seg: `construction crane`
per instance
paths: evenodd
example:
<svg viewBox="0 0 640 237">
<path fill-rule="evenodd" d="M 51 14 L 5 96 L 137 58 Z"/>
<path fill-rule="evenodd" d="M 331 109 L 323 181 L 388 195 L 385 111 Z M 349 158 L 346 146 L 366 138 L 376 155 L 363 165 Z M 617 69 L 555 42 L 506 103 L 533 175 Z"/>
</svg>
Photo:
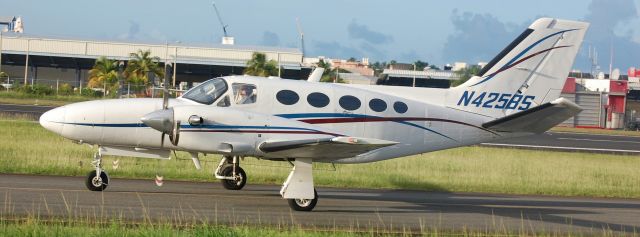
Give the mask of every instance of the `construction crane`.
<svg viewBox="0 0 640 237">
<path fill-rule="evenodd" d="M 223 21 L 215 3 L 216 2 L 212 2 L 212 5 L 216 14 L 218 20 L 223 30 L 223 33 L 224 35 L 222 39 L 222 44 L 229 44 L 233 45 L 234 43 L 234 38 L 228 35 L 227 30 L 228 25 L 225 25 Z"/>
</svg>

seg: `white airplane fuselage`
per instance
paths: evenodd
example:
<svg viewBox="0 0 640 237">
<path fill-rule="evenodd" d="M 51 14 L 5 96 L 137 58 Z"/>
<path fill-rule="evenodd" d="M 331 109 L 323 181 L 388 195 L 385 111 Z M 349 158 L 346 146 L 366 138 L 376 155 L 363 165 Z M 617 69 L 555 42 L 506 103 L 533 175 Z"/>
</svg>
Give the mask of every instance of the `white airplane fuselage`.
<svg viewBox="0 0 640 237">
<path fill-rule="evenodd" d="M 316 160 L 321 162 L 356 163 L 372 162 L 472 144 L 502 138 L 506 135 L 480 127 L 491 118 L 456 110 L 437 105 L 446 97 L 446 89 L 434 89 L 381 86 L 363 86 L 321 83 L 246 76 L 231 76 L 224 78 L 228 85 L 244 83 L 256 86 L 256 101 L 251 104 L 232 104 L 228 107 L 219 107 L 215 104 L 226 95 L 233 96 L 230 88 L 211 105 L 203 105 L 187 99 L 179 98 L 170 100 L 169 106 L 186 117 L 175 119 L 183 121 L 179 146 L 174 146 L 168 143 L 161 147 L 161 133 L 143 124 L 140 120 L 144 115 L 162 108 L 162 99 L 119 99 L 82 102 L 61 107 L 47 113 L 40 119 L 43 126 L 71 140 L 104 146 L 125 147 L 141 150 L 162 148 L 195 152 L 224 154 L 223 144 L 231 144 L 240 147 L 247 146 L 242 151 L 243 155 L 265 158 L 283 158 L 270 156 L 255 148 L 261 143 L 268 140 L 294 140 L 341 136 L 373 138 L 397 142 L 398 144 L 349 158 L 332 159 L 330 154 Z M 284 90 L 294 91 L 300 97 L 295 104 L 286 105 L 277 101 L 276 94 Z M 322 93 L 329 98 L 328 104 L 320 108 L 312 106 L 307 100 L 310 93 Z M 361 104 L 349 111 L 339 104 L 342 96 L 354 96 Z M 193 127 L 185 124 L 191 114 L 201 116 L 209 126 Z M 371 100 L 378 102 L 377 112 L 372 109 Z"/>
</svg>

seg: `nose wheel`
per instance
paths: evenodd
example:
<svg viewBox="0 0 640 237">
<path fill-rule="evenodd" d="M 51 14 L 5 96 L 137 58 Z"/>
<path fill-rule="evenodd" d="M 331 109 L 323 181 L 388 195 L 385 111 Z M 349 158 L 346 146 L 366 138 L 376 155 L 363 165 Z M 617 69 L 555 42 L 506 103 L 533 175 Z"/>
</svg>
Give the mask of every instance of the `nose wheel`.
<svg viewBox="0 0 640 237">
<path fill-rule="evenodd" d="M 109 183 L 109 179 L 108 175 L 101 167 L 101 155 L 98 151 L 94 156 L 94 160 L 92 163 L 95 169 L 88 173 L 86 177 L 85 184 L 88 189 L 92 191 L 102 191 L 106 189 Z"/>
</svg>

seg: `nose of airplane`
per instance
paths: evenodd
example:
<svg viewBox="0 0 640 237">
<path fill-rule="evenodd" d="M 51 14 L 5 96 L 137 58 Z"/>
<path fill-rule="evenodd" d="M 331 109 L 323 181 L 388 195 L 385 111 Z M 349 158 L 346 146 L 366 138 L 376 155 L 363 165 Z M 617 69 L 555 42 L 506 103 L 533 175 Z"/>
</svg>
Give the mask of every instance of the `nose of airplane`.
<svg viewBox="0 0 640 237">
<path fill-rule="evenodd" d="M 44 128 L 51 131 L 59 134 L 62 132 L 62 128 L 65 121 L 65 112 L 66 108 L 63 106 L 64 107 L 59 107 L 48 111 L 41 115 L 39 122 Z"/>
</svg>

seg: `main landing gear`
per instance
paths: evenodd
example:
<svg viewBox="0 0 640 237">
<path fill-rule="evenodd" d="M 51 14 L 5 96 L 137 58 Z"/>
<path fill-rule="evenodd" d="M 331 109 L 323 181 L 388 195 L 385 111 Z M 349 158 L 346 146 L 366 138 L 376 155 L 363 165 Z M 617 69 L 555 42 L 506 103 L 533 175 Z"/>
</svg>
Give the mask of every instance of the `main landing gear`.
<svg viewBox="0 0 640 237">
<path fill-rule="evenodd" d="M 99 150 L 94 156 L 94 161 L 93 159 L 92 164 L 95 169 L 88 173 L 85 182 L 87 188 L 92 191 L 102 191 L 106 189 L 109 183 L 109 177 L 106 172 L 102 168 L 101 164 L 102 156 Z"/>
<path fill-rule="evenodd" d="M 312 166 L 312 160 L 309 158 L 299 158 L 292 162 L 294 167 L 282 187 L 280 193 L 284 199 L 286 199 L 291 209 L 297 211 L 312 211 L 318 202 L 318 194 L 313 185 Z M 239 190 L 243 188 L 248 180 L 245 172 L 240 166 L 240 157 L 236 156 L 224 156 L 214 173 L 215 177 L 221 181 L 225 189 L 232 190 Z"/>
<path fill-rule="evenodd" d="M 238 190 L 242 189 L 245 185 L 247 181 L 247 177 L 245 172 L 240 166 L 240 158 L 237 156 L 224 156 L 221 161 L 214 173 L 215 177 L 220 180 L 224 188 L 230 190 Z"/>
<path fill-rule="evenodd" d="M 298 158 L 293 163 L 294 167 L 282 187 L 280 193 L 287 201 L 291 209 L 298 211 L 312 211 L 318 202 L 318 196 L 313 184 L 312 167 L 312 160 L 309 158 Z"/>
</svg>

